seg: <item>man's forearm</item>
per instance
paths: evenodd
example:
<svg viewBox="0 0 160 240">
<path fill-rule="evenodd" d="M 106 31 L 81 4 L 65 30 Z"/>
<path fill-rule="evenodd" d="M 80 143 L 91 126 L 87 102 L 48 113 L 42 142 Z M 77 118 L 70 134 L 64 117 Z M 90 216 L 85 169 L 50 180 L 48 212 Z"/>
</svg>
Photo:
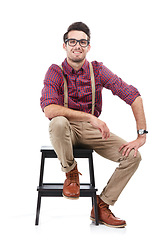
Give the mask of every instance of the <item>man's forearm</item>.
<svg viewBox="0 0 160 240">
<path fill-rule="evenodd" d="M 68 120 L 73 121 L 89 121 L 89 123 L 94 116 L 90 114 L 83 112 L 70 109 L 59 105 L 53 104 L 46 106 L 44 109 L 45 116 L 50 119 L 51 119 L 58 116 L 63 116 L 67 118 Z"/>
<path fill-rule="evenodd" d="M 146 129 L 146 122 L 145 115 L 144 111 L 142 98 L 139 95 L 139 98 L 138 96 L 132 104 L 131 107 L 136 121 L 137 129 L 137 130 L 142 129 Z"/>
<path fill-rule="evenodd" d="M 131 105 L 134 116 L 136 121 L 137 129 L 137 130 L 142 129 L 146 129 L 146 123 L 145 114 L 144 112 L 142 99 L 139 95 Z M 122 155 L 124 156 L 128 156 L 131 150 L 134 149 L 135 153 L 134 154 L 135 158 L 137 154 L 139 148 L 145 144 L 146 140 L 146 134 L 142 134 L 144 135 L 138 135 L 138 138 L 135 140 L 122 145 L 119 150 L 120 152 L 123 149 Z"/>
</svg>

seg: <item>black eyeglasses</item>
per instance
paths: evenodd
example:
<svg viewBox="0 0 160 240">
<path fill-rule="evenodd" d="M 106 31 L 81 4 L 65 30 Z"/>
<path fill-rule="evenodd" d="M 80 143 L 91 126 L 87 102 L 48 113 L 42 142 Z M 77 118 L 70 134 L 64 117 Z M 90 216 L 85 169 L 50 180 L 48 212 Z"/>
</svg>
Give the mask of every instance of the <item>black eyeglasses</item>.
<svg viewBox="0 0 160 240">
<path fill-rule="evenodd" d="M 66 39 L 65 42 L 66 44 L 68 41 L 68 45 L 72 47 L 76 46 L 76 45 L 79 41 L 80 46 L 83 47 L 87 47 L 89 44 L 90 43 L 89 40 L 83 39 L 78 40 L 76 39 L 70 38 L 72 39 Z"/>
</svg>

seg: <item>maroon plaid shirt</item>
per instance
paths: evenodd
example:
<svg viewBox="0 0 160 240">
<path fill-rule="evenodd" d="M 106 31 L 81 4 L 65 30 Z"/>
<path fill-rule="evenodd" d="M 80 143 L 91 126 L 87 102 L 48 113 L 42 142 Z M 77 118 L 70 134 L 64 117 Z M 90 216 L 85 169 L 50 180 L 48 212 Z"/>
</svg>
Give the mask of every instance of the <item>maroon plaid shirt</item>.
<svg viewBox="0 0 160 240">
<path fill-rule="evenodd" d="M 86 59 L 81 69 L 77 72 L 68 64 L 66 58 L 62 64 L 65 76 L 66 76 L 68 88 L 68 107 L 72 109 L 86 112 L 91 114 L 92 106 L 92 91 L 90 74 L 89 63 Z M 112 91 L 113 95 L 117 95 L 128 104 L 131 105 L 136 98 L 141 95 L 136 88 L 131 85 L 129 85 L 116 75 L 114 74 L 106 67 L 101 63 L 94 61 L 92 63 L 94 71 L 95 79 L 95 86 L 96 90 L 95 97 L 95 108 L 94 115 L 98 117 L 100 115 L 102 108 L 102 91 L 103 87 L 104 87 Z M 64 106 L 64 86 L 63 75 L 61 70 L 58 65 L 53 64 L 49 68 L 45 76 L 44 82 L 44 86 L 42 90 L 41 103 L 42 110 L 48 105 L 52 104 L 56 104 Z"/>
</svg>

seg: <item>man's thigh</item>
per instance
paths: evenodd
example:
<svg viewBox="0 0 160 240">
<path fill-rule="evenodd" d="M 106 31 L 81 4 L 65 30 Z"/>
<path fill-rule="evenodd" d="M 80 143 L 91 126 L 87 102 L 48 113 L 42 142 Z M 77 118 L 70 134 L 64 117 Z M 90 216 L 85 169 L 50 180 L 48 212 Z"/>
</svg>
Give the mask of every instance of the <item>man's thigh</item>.
<svg viewBox="0 0 160 240">
<path fill-rule="evenodd" d="M 84 123 L 83 132 L 83 144 L 93 149 L 100 155 L 106 158 L 116 162 L 121 160 L 122 156 L 122 149 L 120 153 L 119 151 L 119 147 L 120 149 L 121 145 L 126 143 L 126 141 L 112 133 L 110 133 L 110 137 L 107 140 L 103 139 L 102 140 L 102 135 L 99 129 L 94 128 L 90 123 Z"/>
</svg>

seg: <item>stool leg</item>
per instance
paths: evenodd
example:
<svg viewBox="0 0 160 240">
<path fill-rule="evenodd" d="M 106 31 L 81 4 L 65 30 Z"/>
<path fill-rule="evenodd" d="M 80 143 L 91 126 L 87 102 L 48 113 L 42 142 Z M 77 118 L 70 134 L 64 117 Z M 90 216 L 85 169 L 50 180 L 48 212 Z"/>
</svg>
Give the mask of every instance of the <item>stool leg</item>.
<svg viewBox="0 0 160 240">
<path fill-rule="evenodd" d="M 44 153 L 42 151 L 41 160 L 40 173 L 39 182 L 39 186 L 40 188 L 43 184 L 43 177 L 44 171 L 45 157 Z M 41 206 L 41 194 L 39 191 L 38 193 L 37 205 L 36 216 L 35 225 L 38 225 L 39 223 L 40 208 Z"/>
<path fill-rule="evenodd" d="M 90 178 L 90 182 L 93 187 L 95 187 L 95 183 L 94 172 L 93 159 L 92 153 L 91 153 L 88 159 L 89 161 L 89 170 Z"/>
<path fill-rule="evenodd" d="M 42 194 L 38 193 L 37 205 L 36 216 L 35 225 L 38 225 L 39 223 L 40 207 L 41 207 L 41 195 Z"/>
<path fill-rule="evenodd" d="M 98 212 L 97 199 L 96 193 L 95 196 L 93 198 L 94 205 L 95 219 L 95 225 L 99 225 Z"/>
<path fill-rule="evenodd" d="M 45 155 L 42 151 L 41 160 L 40 173 L 39 182 L 39 186 L 42 186 L 43 182 L 44 166 L 45 162 Z"/>
<path fill-rule="evenodd" d="M 88 157 L 89 161 L 89 168 L 90 178 L 90 182 L 91 186 L 95 187 L 95 183 L 94 172 L 93 160 L 93 156 L 91 152 L 89 159 Z M 99 225 L 98 212 L 97 202 L 97 198 L 96 193 L 92 198 L 92 207 L 94 204 L 95 219 L 95 224 L 98 225 Z"/>
<path fill-rule="evenodd" d="M 94 197 L 90 198 L 92 199 L 92 208 L 94 205 Z"/>
</svg>

